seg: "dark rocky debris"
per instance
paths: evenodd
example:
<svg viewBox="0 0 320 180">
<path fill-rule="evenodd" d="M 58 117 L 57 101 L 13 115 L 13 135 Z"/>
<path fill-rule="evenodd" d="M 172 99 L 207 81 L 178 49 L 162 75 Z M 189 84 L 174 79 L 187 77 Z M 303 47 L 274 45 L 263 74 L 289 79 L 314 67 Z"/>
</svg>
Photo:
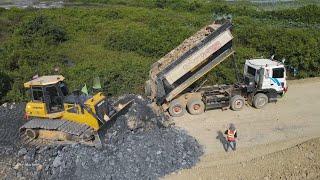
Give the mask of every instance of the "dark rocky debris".
<svg viewBox="0 0 320 180">
<path fill-rule="evenodd" d="M 149 102 L 141 97 L 136 95 L 125 95 L 116 100 L 122 103 L 134 99 L 134 102 L 126 114 L 119 117 L 107 132 L 103 148 L 99 149 L 79 144 L 52 146 L 54 145 L 40 146 L 22 145 L 18 135 L 18 129 L 25 121 L 23 117 L 25 103 L 9 104 L 0 107 L 0 151 L 0 175 L 5 179 L 157 179 L 165 175 L 183 168 L 189 168 L 196 164 L 203 152 L 201 147 L 195 139 L 182 130 L 171 127 L 165 127 L 162 122 L 166 121 L 165 115 L 157 116 L 149 106 Z"/>
</svg>

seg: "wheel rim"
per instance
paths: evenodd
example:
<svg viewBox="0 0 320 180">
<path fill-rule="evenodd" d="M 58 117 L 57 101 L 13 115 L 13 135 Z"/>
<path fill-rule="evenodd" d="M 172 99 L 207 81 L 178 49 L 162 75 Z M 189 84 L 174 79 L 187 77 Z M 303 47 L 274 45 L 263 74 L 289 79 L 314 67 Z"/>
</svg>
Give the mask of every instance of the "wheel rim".
<svg viewBox="0 0 320 180">
<path fill-rule="evenodd" d="M 179 106 L 175 106 L 173 109 L 174 113 L 179 114 L 182 110 L 183 109 Z"/>
<path fill-rule="evenodd" d="M 259 98 L 258 101 L 257 105 L 260 107 L 264 106 L 266 103 L 266 102 L 265 98 Z"/>
<path fill-rule="evenodd" d="M 240 109 L 238 108 L 242 108 L 243 104 L 244 103 L 240 100 L 236 100 L 235 103 L 235 108 Z"/>
<path fill-rule="evenodd" d="M 27 129 L 26 132 L 27 136 L 31 138 L 31 139 L 35 139 L 39 136 L 38 135 L 37 131 L 35 131 L 31 129 Z"/>
<path fill-rule="evenodd" d="M 193 109 L 197 111 L 198 110 L 200 109 L 201 105 L 199 104 L 195 104 L 194 106 L 193 104 Z"/>
</svg>

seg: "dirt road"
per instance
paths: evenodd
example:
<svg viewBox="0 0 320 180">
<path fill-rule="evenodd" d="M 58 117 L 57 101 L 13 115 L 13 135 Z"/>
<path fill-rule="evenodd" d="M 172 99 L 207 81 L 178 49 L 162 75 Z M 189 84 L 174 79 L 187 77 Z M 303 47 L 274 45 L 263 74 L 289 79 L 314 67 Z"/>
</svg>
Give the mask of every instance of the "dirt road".
<svg viewBox="0 0 320 180">
<path fill-rule="evenodd" d="M 175 118 L 176 125 L 186 130 L 200 142 L 204 146 L 205 153 L 200 162 L 193 169 L 184 170 L 166 177 L 169 179 L 256 179 L 280 178 L 276 174 L 285 174 L 287 169 L 289 174 L 282 177 L 287 177 L 300 179 L 300 176 L 294 176 L 294 168 L 303 171 L 304 168 L 309 169 L 315 168 L 315 172 L 319 172 L 308 178 L 314 178 L 320 175 L 319 154 L 315 155 L 312 152 L 320 150 L 320 145 L 314 146 L 314 142 L 320 142 L 317 138 L 295 147 L 294 146 L 316 137 L 320 137 L 320 78 L 309 79 L 294 81 L 289 81 L 289 90 L 285 97 L 275 104 L 269 104 L 263 109 L 259 110 L 248 106 L 241 111 L 236 112 L 229 110 L 225 111 L 217 110 L 209 111 L 204 114 L 197 116 L 186 115 L 179 118 Z M 225 153 L 220 140 L 223 132 L 231 122 L 236 125 L 238 132 L 238 150 L 234 152 Z M 315 156 L 317 160 L 310 158 L 301 159 L 301 153 L 307 154 L 311 153 Z M 291 169 L 293 160 L 301 161 Z M 270 167 L 270 163 L 274 161 L 274 166 Z M 262 159 L 268 156 L 268 161 Z M 312 160 L 316 165 L 309 162 Z M 279 167 L 275 162 L 279 162 Z M 255 164 L 258 166 L 251 166 Z"/>
</svg>

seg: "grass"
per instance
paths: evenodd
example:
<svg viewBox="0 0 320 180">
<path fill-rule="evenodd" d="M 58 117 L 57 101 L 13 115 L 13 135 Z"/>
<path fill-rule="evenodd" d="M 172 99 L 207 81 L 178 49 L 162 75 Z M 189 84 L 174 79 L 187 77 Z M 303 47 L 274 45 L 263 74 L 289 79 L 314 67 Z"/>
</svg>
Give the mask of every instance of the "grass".
<svg viewBox="0 0 320 180">
<path fill-rule="evenodd" d="M 236 4 L 206 1 L 162 1 L 153 1 L 149 0 L 139 1 L 129 1 L 111 0 L 102 5 L 69 7 L 58 9 L 14 9 L 6 10 L 0 9 L 0 83 L 1 101 L 17 101 L 26 99 L 22 84 L 34 75 L 54 74 L 54 67 L 59 66 L 71 89 L 78 89 L 85 83 L 90 86 L 94 77 L 99 76 L 107 88 L 107 94 L 118 95 L 125 93 L 143 93 L 144 82 L 148 79 L 148 72 L 152 63 L 156 61 L 203 26 L 211 22 L 215 17 L 229 14 L 233 16 L 235 43 L 238 67 L 241 69 L 246 58 L 263 56 L 268 57 L 275 53 L 278 59 L 287 58 L 288 68 L 299 68 L 298 77 L 318 76 L 320 72 L 319 68 L 320 56 L 319 52 L 320 42 L 318 6 L 306 6 L 296 9 L 283 9 L 275 11 L 265 11 L 256 6 L 246 2 Z M 208 75 L 209 83 L 230 83 L 236 81 L 231 61 L 226 61 Z M 88 1 L 88 3 L 101 3 L 101 1 Z"/>
</svg>

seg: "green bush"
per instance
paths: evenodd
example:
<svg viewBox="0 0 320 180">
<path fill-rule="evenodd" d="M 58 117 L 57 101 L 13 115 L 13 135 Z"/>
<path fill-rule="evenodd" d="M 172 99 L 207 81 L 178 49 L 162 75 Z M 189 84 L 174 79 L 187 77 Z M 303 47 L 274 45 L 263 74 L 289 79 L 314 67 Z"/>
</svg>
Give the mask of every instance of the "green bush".
<svg viewBox="0 0 320 180">
<path fill-rule="evenodd" d="M 278 60 L 285 58 L 289 70 L 294 68 L 298 70 L 297 78 L 320 76 L 320 57 L 319 6 L 312 5 L 293 9 L 285 9 L 269 11 L 264 11 L 247 2 L 235 3 L 227 3 L 223 1 L 183 0 L 85 0 L 86 3 L 103 3 L 105 5 L 95 4 L 90 4 L 90 7 L 69 7 L 58 9 L 24 9 L 0 10 L 0 101 L 17 101 L 26 100 L 25 90 L 22 85 L 36 74 L 45 75 L 58 73 L 65 76 L 70 89 L 79 89 L 85 82 L 90 88 L 93 78 L 99 76 L 103 83 L 109 86 L 104 90 L 110 95 L 120 95 L 124 93 L 143 93 L 144 83 L 147 79 L 151 64 L 170 51 L 203 26 L 212 22 L 213 18 L 230 14 L 233 18 L 234 49 L 236 50 L 236 63 L 241 73 L 244 61 L 249 58 L 263 57 L 269 57 L 274 54 Z M 231 83 L 236 81 L 233 61 L 229 59 L 221 64 L 206 76 L 209 84 L 222 83 Z M 57 66 L 61 68 L 59 72 L 52 71 Z M 84 0 L 75 0 L 80 3 Z"/>
<path fill-rule="evenodd" d="M 3 100 L 3 99 L 12 88 L 11 85 L 12 87 L 12 79 L 6 74 L 2 72 L 0 72 L 0 100 Z M 1 102 L 3 101 L 0 101 Z"/>
<path fill-rule="evenodd" d="M 51 44 L 56 45 L 68 40 L 66 33 L 62 28 L 56 25 L 52 24 L 52 22 L 46 17 L 42 15 L 38 16 L 37 16 L 33 19 L 22 25 L 22 26 L 18 31 L 19 33 L 22 37 L 23 43 L 27 46 L 33 43 L 39 39 L 37 38 L 44 38 L 44 42 L 48 43 L 49 45 Z"/>
</svg>

